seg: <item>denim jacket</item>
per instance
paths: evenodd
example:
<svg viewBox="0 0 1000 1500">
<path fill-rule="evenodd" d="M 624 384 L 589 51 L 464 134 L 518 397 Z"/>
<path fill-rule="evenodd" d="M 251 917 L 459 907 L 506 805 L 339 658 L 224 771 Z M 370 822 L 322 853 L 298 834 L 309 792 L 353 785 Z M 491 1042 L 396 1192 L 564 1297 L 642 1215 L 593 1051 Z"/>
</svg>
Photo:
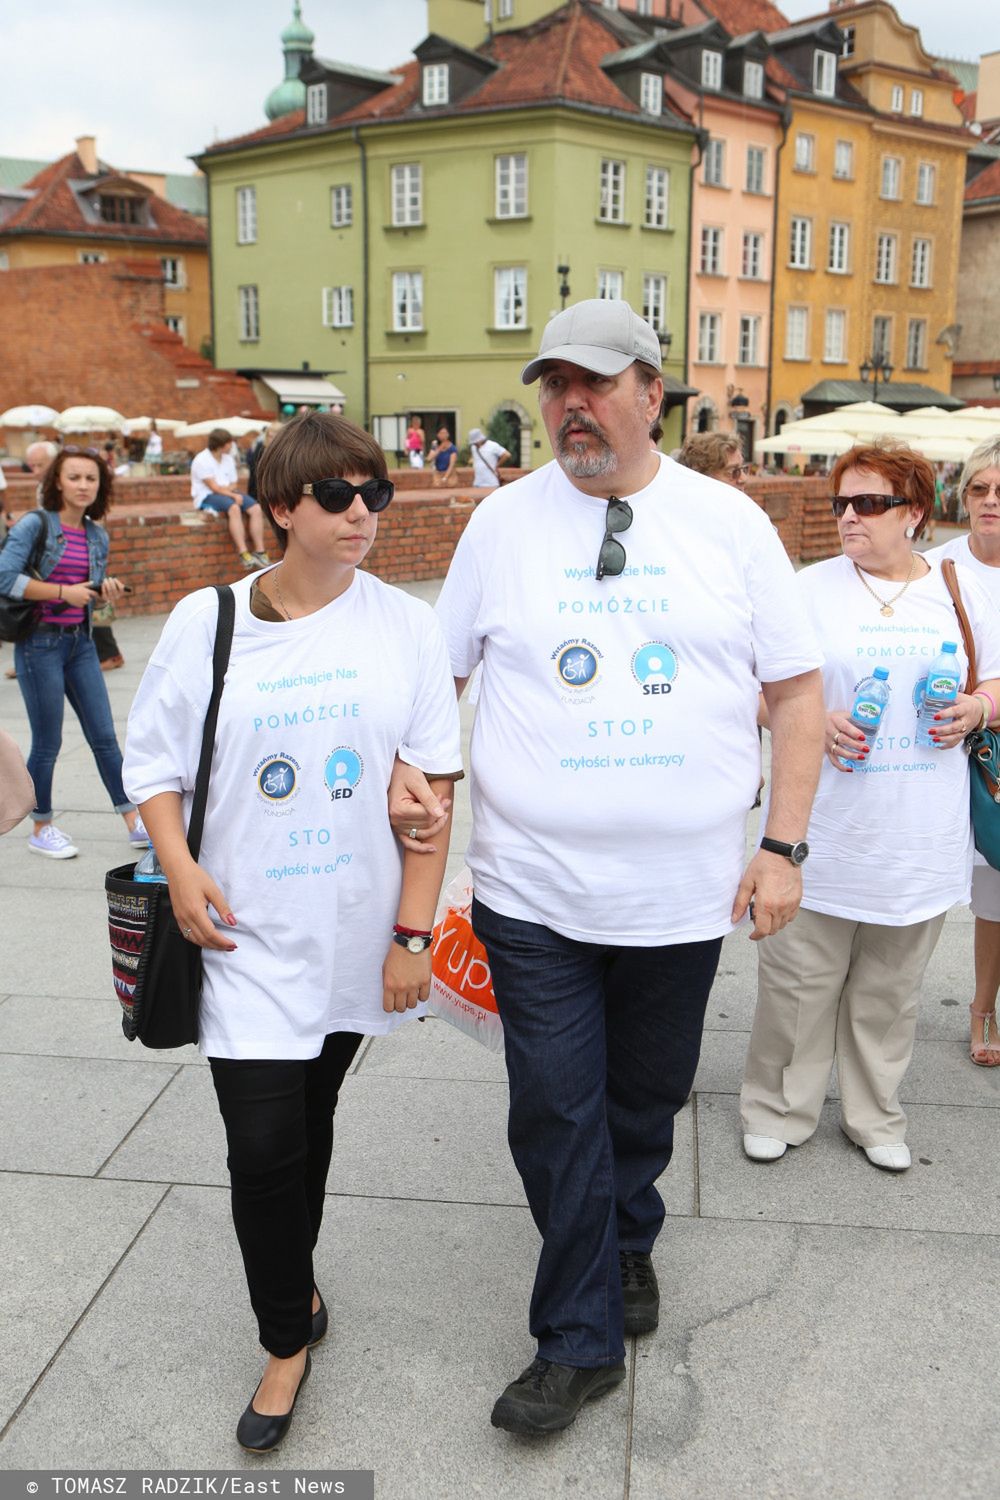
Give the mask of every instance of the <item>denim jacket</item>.
<svg viewBox="0 0 1000 1500">
<path fill-rule="evenodd" d="M 21 599 L 31 577 L 27 569 L 39 535 L 38 526 L 39 518 L 48 531 L 38 568 L 40 579 L 45 580 L 57 564 L 65 549 L 66 543 L 59 512 L 36 509 L 22 516 L 11 530 L 0 552 L 0 593 Z M 102 583 L 106 573 L 110 539 L 105 528 L 85 516 L 84 525 L 87 543 L 90 581 L 97 587 Z M 89 629 L 90 611 L 88 607 L 87 616 Z"/>
</svg>

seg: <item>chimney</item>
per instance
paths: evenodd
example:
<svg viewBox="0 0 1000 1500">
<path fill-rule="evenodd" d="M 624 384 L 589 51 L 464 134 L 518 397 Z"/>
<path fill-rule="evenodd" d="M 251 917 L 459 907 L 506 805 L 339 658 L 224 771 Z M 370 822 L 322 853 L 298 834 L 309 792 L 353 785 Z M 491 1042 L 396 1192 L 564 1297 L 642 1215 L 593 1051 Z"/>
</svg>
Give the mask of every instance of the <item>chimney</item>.
<svg viewBox="0 0 1000 1500">
<path fill-rule="evenodd" d="M 96 137 L 92 135 L 82 135 L 75 140 L 77 154 L 88 176 L 94 176 L 98 175 L 98 161 L 96 147 Z"/>
</svg>

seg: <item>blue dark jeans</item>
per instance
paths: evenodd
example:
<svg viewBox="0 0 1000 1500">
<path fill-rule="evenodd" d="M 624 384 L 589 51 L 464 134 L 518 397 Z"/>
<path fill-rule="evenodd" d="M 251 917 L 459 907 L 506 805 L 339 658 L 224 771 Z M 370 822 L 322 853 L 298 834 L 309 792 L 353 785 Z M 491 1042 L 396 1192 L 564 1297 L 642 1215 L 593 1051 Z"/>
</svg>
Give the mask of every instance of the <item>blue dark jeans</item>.
<svg viewBox="0 0 1000 1500">
<path fill-rule="evenodd" d="M 32 739 L 27 765 L 35 786 L 36 808 L 32 816 L 39 821 L 51 821 L 53 772 L 62 741 L 64 699 L 68 700 L 77 716 L 115 811 L 122 813 L 134 810 L 122 785 L 122 753 L 117 740 L 107 690 L 94 644 L 83 628 L 37 629 L 14 648 L 18 682 L 27 710 Z"/>
<path fill-rule="evenodd" d="M 674 1117 L 689 1096 L 697 1067 L 706 1005 L 717 967 L 722 939 L 645 948 L 578 943 L 539 925 L 503 916 L 474 900 L 471 921 L 488 954 L 504 1036 L 510 1091 L 508 1142 L 543 1242 L 530 1307 L 530 1328 L 540 1356 L 558 1363 L 588 1368 L 618 1363 L 624 1356 L 623 1311 L 618 1249 L 649 1252 L 661 1227 L 665 1208 L 654 1183 L 672 1158 Z"/>
</svg>

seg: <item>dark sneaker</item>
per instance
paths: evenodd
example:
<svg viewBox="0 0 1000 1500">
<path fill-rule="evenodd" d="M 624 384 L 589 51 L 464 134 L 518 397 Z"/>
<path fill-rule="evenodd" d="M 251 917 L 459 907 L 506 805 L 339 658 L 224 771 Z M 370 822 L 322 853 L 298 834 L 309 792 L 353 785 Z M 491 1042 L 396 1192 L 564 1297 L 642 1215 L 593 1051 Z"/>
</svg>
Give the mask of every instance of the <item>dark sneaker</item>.
<svg viewBox="0 0 1000 1500">
<path fill-rule="evenodd" d="M 621 1250 L 619 1254 L 624 1304 L 624 1330 L 626 1335 L 642 1335 L 653 1331 L 658 1327 L 659 1311 L 659 1291 L 655 1272 L 649 1253 Z"/>
<path fill-rule="evenodd" d="M 494 1406 L 491 1417 L 492 1425 L 520 1435 L 542 1435 L 566 1428 L 573 1422 L 584 1402 L 603 1394 L 625 1379 L 625 1363 L 595 1368 L 583 1368 L 556 1364 L 537 1356 L 530 1366 L 514 1381 L 509 1384 Z"/>
</svg>

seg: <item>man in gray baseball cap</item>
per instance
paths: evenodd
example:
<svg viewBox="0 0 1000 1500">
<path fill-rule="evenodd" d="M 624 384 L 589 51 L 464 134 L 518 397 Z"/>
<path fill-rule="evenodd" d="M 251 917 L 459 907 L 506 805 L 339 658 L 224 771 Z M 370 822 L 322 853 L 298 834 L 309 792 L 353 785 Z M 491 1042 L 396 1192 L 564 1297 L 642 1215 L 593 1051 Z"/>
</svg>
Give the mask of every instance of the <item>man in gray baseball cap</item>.
<svg viewBox="0 0 1000 1500">
<path fill-rule="evenodd" d="M 706 1005 L 723 939 L 754 905 L 753 938 L 766 938 L 790 921 L 800 901 L 803 840 L 822 755 L 824 722 L 817 649 L 785 550 L 763 512 L 734 491 L 651 450 L 648 432 L 663 399 L 659 342 L 654 329 L 623 301 L 594 300 L 568 308 L 552 319 L 521 379 L 539 382 L 539 407 L 556 459 L 481 501 L 458 545 L 437 606 L 459 692 L 482 662 L 480 697 L 472 743 L 472 923 L 489 959 L 510 1084 L 509 1142 L 542 1243 L 529 1314 L 538 1355 L 493 1405 L 493 1425 L 527 1436 L 568 1427 L 583 1405 L 624 1380 L 625 1337 L 655 1331 L 660 1301 L 651 1253 L 665 1216 L 656 1181 L 672 1157 L 674 1119 L 693 1087 Z M 773 744 L 771 801 L 766 831 L 773 844 L 743 868 L 747 816 L 761 776 L 756 714 L 760 683 L 769 709 Z M 389 807 L 396 827 L 429 827 L 394 788 Z M 399 773 L 408 795 L 429 804 L 413 773 Z"/>
</svg>

